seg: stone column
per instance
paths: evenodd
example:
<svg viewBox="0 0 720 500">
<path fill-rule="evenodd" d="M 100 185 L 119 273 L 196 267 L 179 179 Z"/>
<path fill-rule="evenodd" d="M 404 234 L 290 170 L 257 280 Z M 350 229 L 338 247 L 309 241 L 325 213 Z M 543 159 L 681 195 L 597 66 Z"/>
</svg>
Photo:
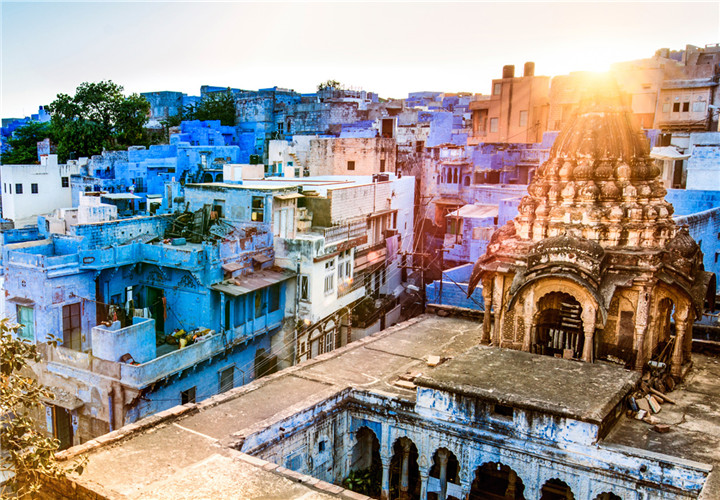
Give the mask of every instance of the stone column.
<svg viewBox="0 0 720 500">
<path fill-rule="evenodd" d="M 439 481 L 440 485 L 439 500 L 445 500 L 447 492 L 447 465 L 449 457 L 447 450 L 443 449 L 439 449 L 437 453 L 438 454 L 439 468 Z"/>
<path fill-rule="evenodd" d="M 503 304 L 504 282 L 504 276 L 498 273 L 495 277 L 493 285 L 493 295 L 494 317 L 494 325 L 492 341 L 493 345 L 500 346 L 501 342 L 501 326 L 503 314 Z"/>
<path fill-rule="evenodd" d="M 505 498 L 511 499 L 515 499 L 516 493 L 517 475 L 512 469 L 508 475 L 508 485 L 505 494 Z"/>
<path fill-rule="evenodd" d="M 482 345 L 490 343 L 491 339 L 492 317 L 491 319 L 492 311 L 492 299 L 493 295 L 492 290 L 492 279 L 482 279 L 482 294 L 485 306 L 485 310 L 483 318 L 483 328 L 481 340 Z"/>
<path fill-rule="evenodd" d="M 583 322 L 584 338 L 584 342 L 582 356 L 582 360 L 588 362 L 592 363 L 594 358 L 594 334 L 596 322 L 596 311 L 593 305 L 589 304 L 584 304 L 581 316 Z"/>
<path fill-rule="evenodd" d="M 675 343 L 672 356 L 671 374 L 676 377 L 680 377 L 682 373 L 683 355 L 685 340 L 688 333 L 689 317 L 689 306 L 685 306 L 681 309 L 679 305 L 676 305 L 676 310 L 674 316 L 676 330 Z"/>
<path fill-rule="evenodd" d="M 421 489 L 420 496 L 420 500 L 427 500 L 428 475 L 427 471 L 420 470 L 420 475 Z"/>
<path fill-rule="evenodd" d="M 645 339 L 647 328 L 649 312 L 650 296 L 650 287 L 643 287 L 639 294 L 636 312 L 635 335 L 635 340 L 636 356 L 634 370 L 642 371 L 645 361 Z"/>
<path fill-rule="evenodd" d="M 411 446 L 410 441 L 406 439 L 402 443 L 402 459 L 400 483 L 400 499 L 405 500 L 409 498 L 409 457 Z"/>
<path fill-rule="evenodd" d="M 390 488 L 390 479 L 389 475 L 390 463 L 390 458 L 386 456 L 381 456 L 382 468 L 381 493 L 381 500 L 389 500 Z"/>
</svg>

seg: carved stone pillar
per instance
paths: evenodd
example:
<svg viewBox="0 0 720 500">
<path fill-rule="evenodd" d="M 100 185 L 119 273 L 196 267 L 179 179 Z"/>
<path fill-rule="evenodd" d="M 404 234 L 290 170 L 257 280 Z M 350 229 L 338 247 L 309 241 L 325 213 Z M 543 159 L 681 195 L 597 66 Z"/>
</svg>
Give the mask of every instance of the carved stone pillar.
<svg viewBox="0 0 720 500">
<path fill-rule="evenodd" d="M 438 450 L 439 469 L 439 481 L 440 485 L 439 500 L 445 500 L 447 493 L 447 476 L 448 452 L 444 449 Z"/>
<path fill-rule="evenodd" d="M 683 355 L 685 339 L 688 332 L 689 318 L 689 305 L 682 308 L 676 305 L 676 310 L 674 316 L 676 330 L 675 343 L 672 356 L 671 374 L 676 377 L 680 377 L 682 373 Z"/>
<path fill-rule="evenodd" d="M 427 471 L 420 470 L 420 481 L 421 485 L 420 500 L 427 500 L 427 496 L 428 478 L 429 477 Z"/>
<path fill-rule="evenodd" d="M 510 499 L 515 499 L 516 495 L 517 478 L 517 474 L 512 470 L 508 473 L 508 485 L 505 494 L 505 498 Z"/>
<path fill-rule="evenodd" d="M 645 362 L 645 339 L 647 330 L 650 302 L 650 287 L 643 287 L 639 294 L 636 312 L 635 333 L 635 350 L 636 348 L 635 370 L 641 371 Z"/>
<path fill-rule="evenodd" d="M 481 344 L 486 344 L 490 343 L 491 337 L 492 319 L 491 314 L 492 316 L 492 285 L 493 283 L 491 279 L 482 279 L 482 294 L 485 306 L 485 311 L 483 317 L 483 329 L 481 339 Z"/>
<path fill-rule="evenodd" d="M 596 310 L 594 306 L 590 304 L 585 304 L 581 315 L 583 323 L 584 337 L 584 342 L 582 356 L 582 360 L 588 362 L 593 362 L 594 356 L 594 334 L 596 323 Z"/>
<path fill-rule="evenodd" d="M 400 500 L 405 500 L 409 498 L 409 456 L 411 448 L 411 444 L 409 440 L 404 440 L 402 443 L 402 459 L 400 483 Z"/>
<path fill-rule="evenodd" d="M 381 457 L 382 467 L 381 497 L 381 500 L 389 500 L 390 488 L 390 478 L 389 474 L 390 464 L 390 458 L 386 456 L 385 457 Z"/>
<path fill-rule="evenodd" d="M 501 325 L 503 317 L 503 305 L 504 283 L 504 276 L 498 273 L 495 277 L 493 285 L 493 295 L 494 317 L 494 325 L 492 341 L 493 345 L 500 346 L 501 342 Z"/>
</svg>

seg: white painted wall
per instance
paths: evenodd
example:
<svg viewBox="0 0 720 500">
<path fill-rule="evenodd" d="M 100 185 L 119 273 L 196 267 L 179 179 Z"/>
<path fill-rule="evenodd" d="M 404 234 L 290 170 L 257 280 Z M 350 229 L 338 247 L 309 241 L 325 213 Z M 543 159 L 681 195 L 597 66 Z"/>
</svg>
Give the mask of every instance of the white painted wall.
<svg viewBox="0 0 720 500">
<path fill-rule="evenodd" d="M 2 200 L 3 216 L 16 222 L 39 215 L 50 213 L 55 209 L 72 206 L 70 182 L 70 176 L 80 174 L 81 166 L 76 162 L 71 162 L 66 165 L 58 165 L 57 155 L 49 155 L 43 158 L 40 165 L 2 165 Z M 22 184 L 22 194 L 17 194 L 17 184 Z M 67 187 L 62 186 L 62 177 L 67 177 Z M 37 185 L 37 193 L 32 192 L 33 183 Z"/>
</svg>

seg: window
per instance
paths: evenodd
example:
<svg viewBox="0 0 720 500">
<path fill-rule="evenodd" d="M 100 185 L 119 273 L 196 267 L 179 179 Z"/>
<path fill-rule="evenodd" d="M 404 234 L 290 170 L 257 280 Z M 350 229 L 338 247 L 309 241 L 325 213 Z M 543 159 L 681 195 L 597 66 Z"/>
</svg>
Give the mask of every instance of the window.
<svg viewBox="0 0 720 500">
<path fill-rule="evenodd" d="M 23 192 L 23 185 L 20 183 L 15 184 L 16 194 L 22 194 Z"/>
<path fill-rule="evenodd" d="M 502 83 L 495 83 L 493 87 L 493 95 L 500 95 L 501 93 L 502 87 Z"/>
<path fill-rule="evenodd" d="M 329 261 L 325 263 L 325 270 L 324 291 L 326 295 L 330 294 L 334 291 L 335 277 L 335 260 L 334 258 Z"/>
<path fill-rule="evenodd" d="M 326 442 L 327 441 L 323 440 L 318 443 L 318 452 L 322 453 L 323 452 L 325 451 L 326 447 Z"/>
<path fill-rule="evenodd" d="M 80 302 L 63 306 L 63 347 L 79 351 L 81 350 L 81 307 Z"/>
<path fill-rule="evenodd" d="M 279 122 L 278 124 L 277 122 L 277 129 L 278 133 L 284 133 L 284 124 L 283 122 Z"/>
<path fill-rule="evenodd" d="M 257 290 L 254 294 L 255 296 L 254 300 L 255 314 L 255 318 L 258 318 L 264 315 L 264 299 L 263 294 L 264 296 L 263 290 Z"/>
<path fill-rule="evenodd" d="M 252 209 L 251 220 L 257 222 L 264 222 L 264 197 L 252 197 Z"/>
<path fill-rule="evenodd" d="M 513 408 L 507 405 L 495 404 L 493 408 L 493 413 L 500 416 L 509 418 L 513 417 Z"/>
<path fill-rule="evenodd" d="M 4 183 L 3 182 L 4 192 L 7 193 L 7 185 L 8 184 Z"/>
<path fill-rule="evenodd" d="M 31 186 L 31 193 L 34 194 L 38 194 L 38 184 L 36 183 L 32 183 Z"/>
<path fill-rule="evenodd" d="M 671 108 L 671 103 L 664 103 L 662 108 L 662 112 L 665 113 L 669 113 Z"/>
<path fill-rule="evenodd" d="M 334 333 L 335 332 L 331 331 L 327 333 L 324 335 L 323 353 L 332 351 L 334 348 Z"/>
<path fill-rule="evenodd" d="M 227 391 L 233 388 L 234 384 L 234 368 L 232 366 L 223 370 L 219 374 L 219 388 L 218 393 L 222 393 Z"/>
<path fill-rule="evenodd" d="M 381 159 L 380 162 L 380 172 L 385 172 L 386 159 Z"/>
<path fill-rule="evenodd" d="M 69 187 L 69 177 L 61 177 L 61 187 L 65 188 Z"/>
<path fill-rule="evenodd" d="M 675 102 L 674 104 L 673 102 L 673 112 L 680 112 L 680 104 L 679 102 Z"/>
<path fill-rule="evenodd" d="M 280 307 L 280 284 L 273 284 L 269 289 L 269 312 L 273 312 L 277 311 Z"/>
<path fill-rule="evenodd" d="M 690 108 L 689 104 L 691 104 L 688 102 L 683 102 L 682 105 L 682 111 L 684 112 L 688 112 Z"/>
<path fill-rule="evenodd" d="M 309 300 L 309 276 L 305 275 L 300 275 L 300 300 Z"/>
<path fill-rule="evenodd" d="M 35 341 L 34 330 L 34 311 L 32 307 L 17 306 L 17 321 L 21 326 L 18 330 L 19 337 L 33 342 Z"/>
<path fill-rule="evenodd" d="M 498 132 L 498 118 L 491 118 L 490 121 L 490 132 Z"/>
<path fill-rule="evenodd" d="M 355 161 L 348 161 L 347 164 L 347 169 L 350 170 L 355 170 Z"/>
<path fill-rule="evenodd" d="M 519 114 L 519 126 L 523 127 L 527 125 L 527 120 L 528 112 L 526 111 L 520 111 Z"/>
<path fill-rule="evenodd" d="M 181 392 L 181 404 L 196 403 L 196 387 L 194 386 Z"/>
<path fill-rule="evenodd" d="M 697 101 L 699 102 L 694 102 L 693 105 L 692 111 L 695 112 L 704 112 L 706 107 L 706 103 L 701 101 Z"/>
</svg>

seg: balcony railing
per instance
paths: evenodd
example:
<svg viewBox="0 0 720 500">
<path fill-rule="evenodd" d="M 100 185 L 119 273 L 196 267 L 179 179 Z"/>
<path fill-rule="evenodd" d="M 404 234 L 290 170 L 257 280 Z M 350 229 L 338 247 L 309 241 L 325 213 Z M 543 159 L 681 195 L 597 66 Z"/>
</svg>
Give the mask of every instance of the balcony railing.
<svg viewBox="0 0 720 500">
<path fill-rule="evenodd" d="M 324 228 L 323 231 L 326 246 L 359 237 L 367 234 L 367 223 L 365 219 L 349 222 L 345 224 L 333 226 L 328 228 Z"/>
</svg>

